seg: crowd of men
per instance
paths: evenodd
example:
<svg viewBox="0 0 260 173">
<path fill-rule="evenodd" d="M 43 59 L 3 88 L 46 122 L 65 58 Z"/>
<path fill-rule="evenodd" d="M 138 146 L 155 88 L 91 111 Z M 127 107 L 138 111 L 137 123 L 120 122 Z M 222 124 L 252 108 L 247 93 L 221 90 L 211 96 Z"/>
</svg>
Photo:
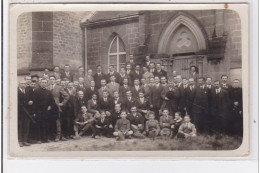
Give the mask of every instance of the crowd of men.
<svg viewBox="0 0 260 173">
<path fill-rule="evenodd" d="M 81 65 L 76 73 L 72 73 L 70 65 L 65 65 L 63 69 L 58 66 L 54 66 L 53 73 L 46 69 L 42 75 L 27 75 L 19 82 L 18 91 L 18 138 L 20 146 L 28 146 L 34 141 L 38 143 L 73 139 L 77 139 L 86 134 L 92 135 L 93 138 L 98 138 L 102 135 L 109 137 L 116 137 L 119 141 L 126 137 L 131 138 L 131 136 L 139 138 L 149 137 L 154 138 L 159 135 L 167 138 L 196 136 L 196 133 L 218 134 L 216 133 L 236 135 L 242 136 L 243 131 L 242 90 L 239 86 L 240 82 L 238 79 L 232 80 L 232 85 L 228 84 L 228 75 L 222 75 L 221 79 L 213 82 L 211 77 L 199 77 L 196 67 L 192 66 L 190 69 L 190 76 L 187 78 L 183 77 L 174 70 L 171 75 L 164 71 L 160 63 L 153 63 L 147 56 L 145 65 L 135 64 L 130 56 L 130 61 L 124 66 L 120 68 L 120 73 L 116 72 L 115 67 L 110 65 L 108 74 L 103 73 L 102 66 L 98 65 L 94 75 L 92 69 L 88 69 L 85 75 L 85 69 Z"/>
</svg>

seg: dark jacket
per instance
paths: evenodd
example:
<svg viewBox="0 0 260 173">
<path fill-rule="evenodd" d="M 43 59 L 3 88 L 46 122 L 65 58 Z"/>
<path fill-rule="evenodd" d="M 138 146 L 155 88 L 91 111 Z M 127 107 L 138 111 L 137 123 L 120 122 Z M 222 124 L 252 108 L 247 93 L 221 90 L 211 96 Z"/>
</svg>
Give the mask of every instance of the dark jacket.
<svg viewBox="0 0 260 173">
<path fill-rule="evenodd" d="M 54 115 L 57 116 L 58 112 L 58 108 L 56 104 L 52 95 L 51 91 L 42 88 L 38 88 L 35 92 L 36 96 L 37 115 L 38 115 L 42 118 L 47 118 L 48 114 Z M 51 110 L 49 111 L 47 111 L 48 106 L 51 106 Z"/>
<path fill-rule="evenodd" d="M 94 79 L 96 88 L 99 89 L 100 89 L 101 85 L 101 81 L 102 79 L 106 79 L 107 81 L 107 76 L 103 73 L 102 72 L 99 76 L 98 73 L 96 73 L 96 75 L 95 73 L 93 77 Z"/>
<path fill-rule="evenodd" d="M 144 127 L 144 118 L 140 113 L 136 113 L 136 116 L 135 116 L 131 113 L 127 115 L 127 119 L 131 122 L 129 123 L 135 125 L 142 124 Z"/>
<path fill-rule="evenodd" d="M 208 113 L 209 105 L 208 98 L 209 98 L 208 94 L 209 95 L 208 89 L 204 86 L 203 90 L 199 85 L 196 89 L 196 93 L 194 99 L 192 107 L 192 112 L 195 113 Z"/>
<path fill-rule="evenodd" d="M 163 88 L 160 84 L 159 87 L 153 86 L 152 85 L 150 92 L 151 90 L 151 97 L 150 95 L 151 103 L 152 104 L 154 108 L 161 108 L 162 102 L 161 95 Z"/>
<path fill-rule="evenodd" d="M 230 116 L 231 111 L 230 110 L 230 101 L 229 97 L 228 92 L 227 90 L 221 88 L 220 92 L 217 95 L 216 90 L 212 90 L 211 96 L 212 94 L 211 104 L 210 102 L 211 106 L 212 115 L 218 116 L 222 116 L 225 117 Z"/>
<path fill-rule="evenodd" d="M 108 96 L 107 101 L 104 101 L 104 98 L 100 98 L 99 101 L 99 109 L 104 111 L 108 111 L 111 112 L 112 111 L 114 107 L 113 100 L 109 97 Z"/>
</svg>

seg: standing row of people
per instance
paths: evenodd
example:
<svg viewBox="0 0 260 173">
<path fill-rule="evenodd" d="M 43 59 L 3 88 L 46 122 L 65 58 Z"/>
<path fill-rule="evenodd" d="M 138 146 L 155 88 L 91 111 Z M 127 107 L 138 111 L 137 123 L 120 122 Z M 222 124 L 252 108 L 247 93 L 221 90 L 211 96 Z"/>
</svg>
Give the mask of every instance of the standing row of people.
<svg viewBox="0 0 260 173">
<path fill-rule="evenodd" d="M 155 64 L 151 63 L 147 66 L 142 67 L 138 64 L 131 64 L 129 61 L 126 66 L 120 68 L 120 73 L 115 72 L 114 66 L 109 66 L 109 74 L 102 73 L 102 66 L 97 66 L 97 73 L 93 74 L 92 70 L 88 68 L 86 76 L 83 67 L 79 67 L 77 73 L 72 74 L 69 64 L 64 66 L 64 71 L 60 72 L 60 67 L 55 67 L 52 75 L 46 69 L 41 77 L 34 75 L 25 77 L 25 80 L 21 81 L 18 88 L 18 134 L 20 145 L 28 145 L 28 138 L 30 131 L 30 124 L 36 134 L 34 134 L 37 141 L 48 142 L 51 140 L 57 141 L 64 140 L 81 133 L 75 133 L 79 130 L 75 125 L 78 115 L 82 113 L 82 106 L 86 108 L 89 114 L 96 119 L 97 114 L 115 117 L 120 118 L 122 111 L 129 115 L 133 106 L 145 121 L 144 117 L 152 111 L 156 120 L 160 121 L 160 117 L 166 109 L 170 117 L 174 117 L 177 112 L 183 116 L 187 114 L 195 125 L 199 133 L 229 133 L 242 135 L 242 89 L 238 87 L 240 81 L 237 79 L 233 81 L 233 86 L 227 84 L 227 75 L 223 75 L 220 82 L 219 80 L 212 82 L 210 77 L 198 77 L 193 71 L 190 78 L 185 78 L 175 72 L 169 76 L 162 68 L 160 63 Z M 114 131 L 117 122 L 114 120 L 111 131 Z M 180 130 L 175 128 L 175 134 Z M 87 129 L 91 129 L 92 124 Z"/>
</svg>

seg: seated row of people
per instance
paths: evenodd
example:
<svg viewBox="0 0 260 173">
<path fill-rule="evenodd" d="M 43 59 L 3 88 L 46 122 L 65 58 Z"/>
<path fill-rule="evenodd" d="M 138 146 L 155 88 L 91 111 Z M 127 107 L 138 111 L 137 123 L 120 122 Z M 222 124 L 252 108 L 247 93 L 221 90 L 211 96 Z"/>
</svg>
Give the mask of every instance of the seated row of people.
<svg viewBox="0 0 260 173">
<path fill-rule="evenodd" d="M 176 112 L 174 118 L 169 115 L 168 109 L 164 109 L 161 116 L 159 121 L 155 119 L 155 112 L 149 111 L 144 117 L 136 111 L 136 107 L 134 105 L 131 109 L 131 113 L 127 113 L 127 111 L 123 110 L 117 115 L 113 114 L 108 114 L 104 111 L 99 111 L 94 114 L 88 113 L 87 107 L 84 104 L 81 108 L 81 111 L 77 117 L 74 122 L 75 139 L 78 139 L 82 136 L 88 131 L 92 131 L 92 138 L 99 138 L 102 136 L 110 137 L 115 136 L 117 140 L 122 140 L 133 137 L 142 139 L 146 137 L 150 138 L 154 140 L 159 135 L 164 139 L 175 138 L 173 137 L 183 138 L 192 137 L 196 136 L 196 130 L 195 126 L 191 122 L 190 116 L 186 115 L 184 117 L 184 121 L 180 112 Z"/>
</svg>

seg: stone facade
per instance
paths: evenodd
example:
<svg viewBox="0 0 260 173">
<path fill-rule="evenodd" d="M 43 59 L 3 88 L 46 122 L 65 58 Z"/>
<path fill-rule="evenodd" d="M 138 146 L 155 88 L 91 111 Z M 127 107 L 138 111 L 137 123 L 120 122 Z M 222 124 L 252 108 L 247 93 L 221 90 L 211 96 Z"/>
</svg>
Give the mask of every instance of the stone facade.
<svg viewBox="0 0 260 173">
<path fill-rule="evenodd" d="M 18 18 L 18 25 L 17 29 L 18 43 L 17 45 L 18 49 L 17 55 L 18 63 L 18 75 L 22 75 L 30 73 L 37 73 L 43 69 L 46 68 L 52 69 L 55 65 L 63 66 L 66 64 L 70 64 L 74 70 L 75 69 L 83 64 L 82 51 L 83 53 L 83 42 L 82 31 L 80 27 L 80 22 L 89 12 L 35 12 L 31 13 L 27 13 L 21 14 Z"/>
<path fill-rule="evenodd" d="M 32 60 L 30 68 L 32 70 L 42 70 L 45 68 L 49 68 L 49 69 L 53 68 L 53 13 L 51 12 L 33 12 L 32 15 Z"/>
<path fill-rule="evenodd" d="M 66 64 L 70 64 L 71 65 L 73 69 L 75 69 L 83 64 L 83 40 L 82 31 L 80 27 L 80 21 L 89 13 L 87 12 L 54 12 L 53 15 L 53 58 L 54 62 L 53 63 L 54 65 L 58 65 L 62 67 Z"/>
<path fill-rule="evenodd" d="M 36 27 L 34 20 L 32 22 L 32 13 L 26 13 L 21 15 L 18 20 L 18 71 L 31 70 L 32 65 L 35 60 L 34 55 L 36 51 L 48 49 L 51 52 L 48 61 L 52 65 L 58 65 L 62 67 L 66 64 L 70 64 L 74 70 L 81 65 L 95 70 L 96 65 L 102 64 L 106 72 L 108 68 L 108 55 L 110 43 L 117 34 L 120 37 L 124 45 L 127 58 L 129 54 L 134 54 L 137 62 L 142 63 L 146 54 L 148 54 L 154 57 L 153 61 L 161 61 L 160 57 L 160 53 L 168 54 L 171 59 L 175 50 L 163 52 L 159 52 L 160 40 L 165 32 L 179 15 L 187 16 L 191 22 L 190 27 L 185 25 L 189 25 L 189 21 L 180 25 L 185 30 L 192 28 L 196 28 L 190 32 L 195 36 L 192 38 L 200 39 L 205 41 L 205 48 L 194 53 L 200 56 L 200 73 L 204 76 L 212 76 L 214 80 L 219 78 L 222 74 L 227 74 L 231 76 L 231 79 L 236 78 L 241 79 L 241 70 L 242 66 L 241 51 L 241 26 L 240 19 L 237 13 L 231 10 L 201 10 L 199 11 L 142 11 L 120 12 L 98 12 L 86 19 L 90 12 L 51 12 L 52 16 L 52 20 L 45 21 L 41 19 L 42 28 Z M 212 41 L 223 38 L 225 42 L 223 56 L 212 60 L 209 55 L 210 50 L 209 46 Z M 37 45 L 32 45 L 32 41 L 35 36 L 35 32 L 50 32 L 52 27 L 52 39 L 50 40 L 52 46 L 44 46 L 45 43 L 40 45 L 41 49 Z M 177 27 L 173 34 L 180 34 Z M 47 68 L 46 64 L 42 63 L 42 68 Z M 200 47 L 202 42 L 198 41 L 198 47 Z M 193 56 L 192 54 L 187 56 Z"/>
<path fill-rule="evenodd" d="M 237 78 L 241 79 L 241 26 L 240 19 L 237 13 L 231 10 L 202 10 L 198 11 L 147 11 L 139 14 L 138 20 L 127 23 L 123 22 L 114 24 L 92 27 L 88 27 L 88 23 L 94 22 L 92 21 L 84 23 L 87 30 L 87 38 L 86 36 L 87 44 L 87 66 L 94 69 L 97 64 L 102 64 L 106 72 L 107 68 L 108 48 L 109 47 L 111 40 L 115 34 L 118 34 L 122 39 L 126 47 L 127 54 L 133 54 L 138 58 L 144 58 L 146 54 L 154 55 L 158 54 L 159 41 L 164 31 L 170 24 L 173 19 L 180 13 L 182 13 L 188 16 L 197 24 L 204 36 L 207 45 L 208 46 L 213 37 L 220 38 L 224 35 L 227 35 L 226 44 L 224 50 L 224 58 L 217 60 L 207 60 L 207 52 L 202 61 L 203 67 L 202 71 L 204 76 L 211 76 L 215 79 L 219 79 L 223 73 L 224 74 L 231 75 L 231 78 Z M 95 19 L 96 24 L 101 21 L 103 22 L 102 19 Z M 205 52 L 209 51 L 207 46 L 205 51 Z M 104 15 L 107 12 L 100 12 Z M 119 19 L 120 21 L 120 17 L 114 16 Z M 113 15 L 109 17 L 113 19 Z M 155 59 L 154 61 L 159 61 Z"/>
<path fill-rule="evenodd" d="M 18 18 L 17 23 L 17 61 L 18 73 L 21 74 L 28 73 L 29 66 L 31 61 L 32 61 L 32 13 L 24 13 Z"/>
</svg>

